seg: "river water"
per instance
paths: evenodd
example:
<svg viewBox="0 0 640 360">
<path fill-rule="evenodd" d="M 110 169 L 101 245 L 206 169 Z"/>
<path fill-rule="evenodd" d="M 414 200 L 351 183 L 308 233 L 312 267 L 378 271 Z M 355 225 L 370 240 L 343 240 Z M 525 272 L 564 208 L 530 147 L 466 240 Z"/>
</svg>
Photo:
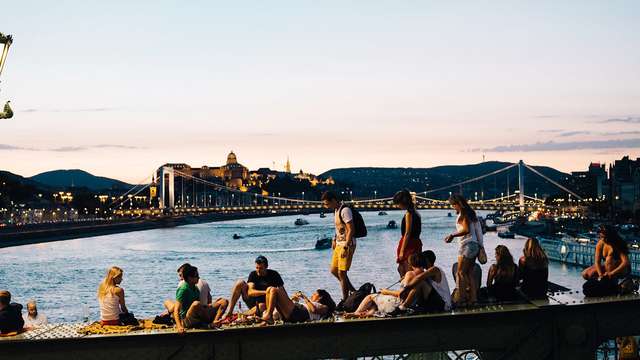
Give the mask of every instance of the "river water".
<svg viewBox="0 0 640 360">
<path fill-rule="evenodd" d="M 237 220 L 127 233 L 0 249 L 0 289 L 7 289 L 12 293 L 14 301 L 25 304 L 29 299 L 36 299 L 41 312 L 47 315 L 50 322 L 81 321 L 87 314 L 90 320 L 97 320 L 99 316 L 96 290 L 108 267 L 115 265 L 125 270 L 122 286 L 125 290 L 128 308 L 139 317 L 151 317 L 163 311 L 162 300 L 174 297 L 177 281 L 176 268 L 185 261 L 197 266 L 201 277 L 209 282 L 214 297 L 229 297 L 231 288 L 236 279 L 245 278 L 254 268 L 254 258 L 261 253 L 269 259 L 270 267 L 280 272 L 289 293 L 299 290 L 309 293 L 319 288 L 325 288 L 338 300 L 340 295 L 339 284 L 328 271 L 332 251 L 313 249 L 316 239 L 333 235 L 333 215 L 328 213 L 326 219 L 315 215 L 303 216 L 310 224 L 302 226 L 294 226 L 295 216 L 290 216 Z M 362 213 L 369 231 L 368 237 L 359 240 L 349 276 L 356 287 L 365 282 L 372 282 L 379 288 L 389 286 L 397 280 L 395 253 L 401 230 L 387 230 L 386 225 L 390 219 L 401 223 L 402 211 L 389 211 L 387 216 L 380 216 L 375 212 Z M 422 239 L 425 249 L 433 249 L 437 256 L 436 264 L 445 270 L 452 285 L 451 265 L 456 261 L 458 243 L 444 244 L 443 238 L 454 230 L 455 217 L 447 217 L 448 211 L 426 210 L 421 212 L 423 223 Z M 550 280 L 573 289 L 581 289 L 580 268 L 556 263 L 550 265 Z M 487 233 L 484 240 L 490 262 L 483 266 L 483 279 L 494 258 L 494 247 L 499 244 L 507 244 L 516 260 L 521 255 L 525 238 L 501 239 L 494 233 Z M 231 237 L 236 233 L 244 238 L 236 240 Z"/>
</svg>

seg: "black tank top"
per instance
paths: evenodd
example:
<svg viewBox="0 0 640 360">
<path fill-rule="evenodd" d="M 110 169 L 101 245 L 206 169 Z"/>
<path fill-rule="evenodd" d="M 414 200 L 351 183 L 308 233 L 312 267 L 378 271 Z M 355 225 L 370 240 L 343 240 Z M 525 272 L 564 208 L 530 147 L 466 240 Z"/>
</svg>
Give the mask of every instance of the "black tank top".
<svg viewBox="0 0 640 360">
<path fill-rule="evenodd" d="M 421 231 L 421 218 L 419 214 L 414 210 L 408 210 L 407 212 L 412 216 L 412 220 L 411 237 L 414 239 L 420 239 Z M 406 232 L 406 218 L 407 217 L 403 216 L 401 226 L 401 234 L 404 236 Z"/>
</svg>

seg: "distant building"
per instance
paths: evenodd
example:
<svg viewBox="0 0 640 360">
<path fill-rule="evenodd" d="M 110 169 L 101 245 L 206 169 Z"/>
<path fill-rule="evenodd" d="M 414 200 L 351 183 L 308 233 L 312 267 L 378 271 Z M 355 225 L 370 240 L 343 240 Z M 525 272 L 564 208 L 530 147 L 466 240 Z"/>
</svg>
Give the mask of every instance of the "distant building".
<svg viewBox="0 0 640 360">
<path fill-rule="evenodd" d="M 163 166 L 172 168 L 184 174 L 206 180 L 211 180 L 212 182 L 221 183 L 229 187 L 240 189 L 244 188 L 249 183 L 249 170 L 238 162 L 236 154 L 232 151 L 228 154 L 226 164 L 218 167 L 203 166 L 199 168 L 192 168 L 188 165 L 183 163 L 171 164 L 171 163 L 163 165 Z"/>
<path fill-rule="evenodd" d="M 602 199 L 605 194 L 605 189 L 607 186 L 607 176 L 606 167 L 604 164 L 596 163 L 591 163 L 587 171 L 582 171 L 572 172 L 568 182 L 569 187 L 575 191 L 579 195 L 587 199 Z"/>
<path fill-rule="evenodd" d="M 609 188 L 613 209 L 615 211 L 631 212 L 637 215 L 640 208 L 640 157 L 635 160 L 630 160 L 629 156 L 625 156 L 620 160 L 616 160 L 609 170 Z"/>
</svg>

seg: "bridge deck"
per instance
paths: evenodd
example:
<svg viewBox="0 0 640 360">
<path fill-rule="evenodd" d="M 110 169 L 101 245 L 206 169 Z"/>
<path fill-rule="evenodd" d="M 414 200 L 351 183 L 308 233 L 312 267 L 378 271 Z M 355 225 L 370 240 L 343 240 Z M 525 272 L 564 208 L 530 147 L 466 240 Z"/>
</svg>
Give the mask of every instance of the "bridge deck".
<svg viewBox="0 0 640 360">
<path fill-rule="evenodd" d="M 76 332 L 82 324 L 66 324 L 52 325 L 11 338 L 0 338 L 0 353 L 12 359 L 125 358 L 158 358 L 187 357 L 195 359 L 241 359 L 270 358 L 285 359 L 320 358 L 409 353 L 424 353 L 477 348 L 485 359 L 582 359 L 595 358 L 595 349 L 603 341 L 620 336 L 640 334 L 640 295 L 585 299 L 577 292 L 553 293 L 548 300 L 520 304 L 492 305 L 444 313 L 381 319 L 377 318 L 346 320 L 337 317 L 334 321 L 261 327 L 242 327 L 219 330 L 192 330 L 182 336 L 171 330 L 148 330 L 125 334 L 85 336 Z"/>
</svg>

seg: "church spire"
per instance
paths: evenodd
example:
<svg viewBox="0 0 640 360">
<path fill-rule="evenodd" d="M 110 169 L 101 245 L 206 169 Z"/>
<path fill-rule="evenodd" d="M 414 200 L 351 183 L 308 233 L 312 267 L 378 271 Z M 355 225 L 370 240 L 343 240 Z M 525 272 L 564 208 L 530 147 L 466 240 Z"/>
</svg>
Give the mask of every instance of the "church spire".
<svg viewBox="0 0 640 360">
<path fill-rule="evenodd" d="M 291 173 L 291 165 L 290 163 L 289 156 L 287 156 L 287 161 L 285 167 L 285 172 L 287 173 Z"/>
</svg>

